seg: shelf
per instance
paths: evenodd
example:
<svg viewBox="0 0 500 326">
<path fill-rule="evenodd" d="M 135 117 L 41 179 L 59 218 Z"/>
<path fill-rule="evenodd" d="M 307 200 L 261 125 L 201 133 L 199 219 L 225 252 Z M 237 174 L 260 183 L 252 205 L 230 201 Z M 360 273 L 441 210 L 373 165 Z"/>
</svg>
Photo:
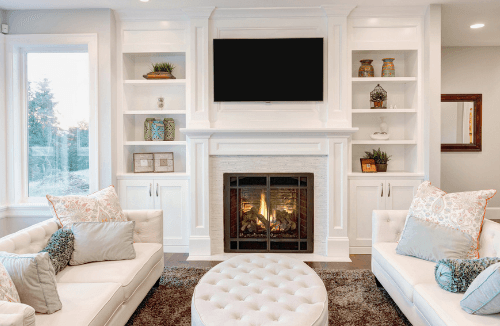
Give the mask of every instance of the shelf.
<svg viewBox="0 0 500 326">
<path fill-rule="evenodd" d="M 352 77 L 352 81 L 355 83 L 384 82 L 400 83 L 413 82 L 417 81 L 417 77 Z"/>
<path fill-rule="evenodd" d="M 180 44 L 158 43 L 152 43 L 148 44 L 123 44 L 122 49 L 122 54 L 137 55 L 169 54 L 173 55 L 182 54 L 186 55 L 185 54 L 187 48 L 185 44 Z"/>
<path fill-rule="evenodd" d="M 126 141 L 123 145 L 130 146 L 184 146 L 188 145 L 186 141 Z"/>
<path fill-rule="evenodd" d="M 186 110 L 137 110 L 133 111 L 126 111 L 122 113 L 125 115 L 186 115 Z"/>
<path fill-rule="evenodd" d="M 413 145 L 417 143 L 415 140 L 385 140 L 387 141 L 381 140 L 352 140 L 352 144 L 355 145 Z"/>
<path fill-rule="evenodd" d="M 117 179 L 188 179 L 190 175 L 186 172 L 170 172 L 168 173 L 125 173 L 117 174 Z"/>
<path fill-rule="evenodd" d="M 355 114 L 375 113 L 414 113 L 418 112 L 414 109 L 354 109 L 353 108 L 352 113 Z"/>
<path fill-rule="evenodd" d="M 425 173 L 417 173 L 401 171 L 396 171 L 394 172 L 386 172 L 370 173 L 354 172 L 348 173 L 348 177 L 374 177 L 383 178 L 394 177 L 415 178 L 421 178 L 425 177 Z"/>
<path fill-rule="evenodd" d="M 186 79 L 160 79 L 158 80 L 124 80 L 124 84 L 126 85 L 139 86 L 160 85 L 182 85 L 186 84 Z"/>
</svg>

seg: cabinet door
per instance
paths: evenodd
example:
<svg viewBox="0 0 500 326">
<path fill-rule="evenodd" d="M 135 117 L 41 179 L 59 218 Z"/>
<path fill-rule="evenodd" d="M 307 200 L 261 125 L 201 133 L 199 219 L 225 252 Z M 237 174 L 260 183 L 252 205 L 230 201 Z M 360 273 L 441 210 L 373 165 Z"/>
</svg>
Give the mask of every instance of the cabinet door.
<svg viewBox="0 0 500 326">
<path fill-rule="evenodd" d="M 120 203 L 123 209 L 132 210 L 137 210 L 154 209 L 153 184 L 153 180 L 119 180 L 119 195 Z"/>
<path fill-rule="evenodd" d="M 349 238 L 351 247 L 371 247 L 371 242 L 372 222 L 371 222 L 373 210 L 381 210 L 385 209 L 385 184 L 383 180 L 350 180 L 350 195 L 349 199 L 350 203 L 349 220 Z"/>
<path fill-rule="evenodd" d="M 408 210 L 411 204 L 418 187 L 421 183 L 421 180 L 392 180 L 388 179 L 386 182 L 386 191 L 387 195 L 386 204 L 386 209 L 393 210 Z"/>
<path fill-rule="evenodd" d="M 187 205 L 188 185 L 188 180 L 155 180 L 154 188 L 155 208 L 163 210 L 163 240 L 165 252 L 188 252 L 189 238 L 189 223 L 186 209 Z"/>
</svg>

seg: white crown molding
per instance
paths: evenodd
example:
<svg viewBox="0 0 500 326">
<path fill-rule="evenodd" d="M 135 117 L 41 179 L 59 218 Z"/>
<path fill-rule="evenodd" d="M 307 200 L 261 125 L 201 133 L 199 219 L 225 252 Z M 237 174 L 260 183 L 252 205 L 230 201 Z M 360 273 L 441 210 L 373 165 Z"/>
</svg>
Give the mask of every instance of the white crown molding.
<svg viewBox="0 0 500 326">
<path fill-rule="evenodd" d="M 331 17 L 346 17 L 357 7 L 354 5 L 323 5 L 325 6 L 321 6 L 321 7 L 326 15 L 326 16 Z"/>
<path fill-rule="evenodd" d="M 361 7 L 356 7 L 350 14 L 350 18 L 363 17 L 392 17 L 396 18 L 407 17 L 417 17 L 424 16 L 427 10 L 427 6 L 378 6 L 374 7 L 365 6 Z"/>
<path fill-rule="evenodd" d="M 216 8 L 216 7 L 211 6 L 213 7 L 202 7 L 184 8 L 182 9 L 187 16 L 191 19 L 209 19 L 212 14 Z"/>
<path fill-rule="evenodd" d="M 129 9 L 125 10 L 115 10 L 115 17 L 121 21 L 183 21 L 188 20 L 188 17 L 184 11 L 180 9 L 151 10 L 132 10 Z"/>
<path fill-rule="evenodd" d="M 252 18 L 296 18 L 319 17 L 324 17 L 324 12 L 322 8 L 318 7 L 289 7 L 291 8 L 282 7 L 280 8 L 217 8 L 214 12 L 211 18 L 214 19 L 229 19 Z"/>
</svg>

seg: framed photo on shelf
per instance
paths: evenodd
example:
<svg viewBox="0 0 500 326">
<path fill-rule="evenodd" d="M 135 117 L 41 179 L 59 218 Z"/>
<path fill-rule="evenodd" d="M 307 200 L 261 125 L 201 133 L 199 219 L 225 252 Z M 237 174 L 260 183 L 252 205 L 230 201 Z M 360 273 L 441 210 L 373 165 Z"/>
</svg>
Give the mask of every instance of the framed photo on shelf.
<svg viewBox="0 0 500 326">
<path fill-rule="evenodd" d="M 360 158 L 361 165 L 361 169 L 363 173 L 376 173 L 377 171 L 374 159 L 370 159 Z"/>
<path fill-rule="evenodd" d="M 134 173 L 150 173 L 154 172 L 154 154 L 152 153 L 134 153 L 133 155 L 134 167 Z"/>
<path fill-rule="evenodd" d="M 173 152 L 167 152 L 163 153 L 154 153 L 154 172 L 174 172 L 174 159 Z"/>
</svg>

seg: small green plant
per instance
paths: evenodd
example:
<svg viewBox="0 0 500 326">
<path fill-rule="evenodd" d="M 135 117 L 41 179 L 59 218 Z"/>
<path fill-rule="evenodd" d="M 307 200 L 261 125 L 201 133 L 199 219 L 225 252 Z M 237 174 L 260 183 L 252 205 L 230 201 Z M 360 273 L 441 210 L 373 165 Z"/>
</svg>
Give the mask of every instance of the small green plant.
<svg viewBox="0 0 500 326">
<path fill-rule="evenodd" d="M 175 67 L 176 66 L 172 64 L 167 62 L 162 62 L 164 63 L 158 63 L 152 64 L 152 72 L 166 72 L 171 73 Z"/>
<path fill-rule="evenodd" d="M 365 155 L 364 158 L 370 159 L 374 159 L 376 164 L 387 164 L 388 161 L 390 161 L 391 156 L 388 156 L 386 152 L 381 151 L 380 148 L 377 150 L 373 149 L 373 152 L 365 151 Z"/>
</svg>

